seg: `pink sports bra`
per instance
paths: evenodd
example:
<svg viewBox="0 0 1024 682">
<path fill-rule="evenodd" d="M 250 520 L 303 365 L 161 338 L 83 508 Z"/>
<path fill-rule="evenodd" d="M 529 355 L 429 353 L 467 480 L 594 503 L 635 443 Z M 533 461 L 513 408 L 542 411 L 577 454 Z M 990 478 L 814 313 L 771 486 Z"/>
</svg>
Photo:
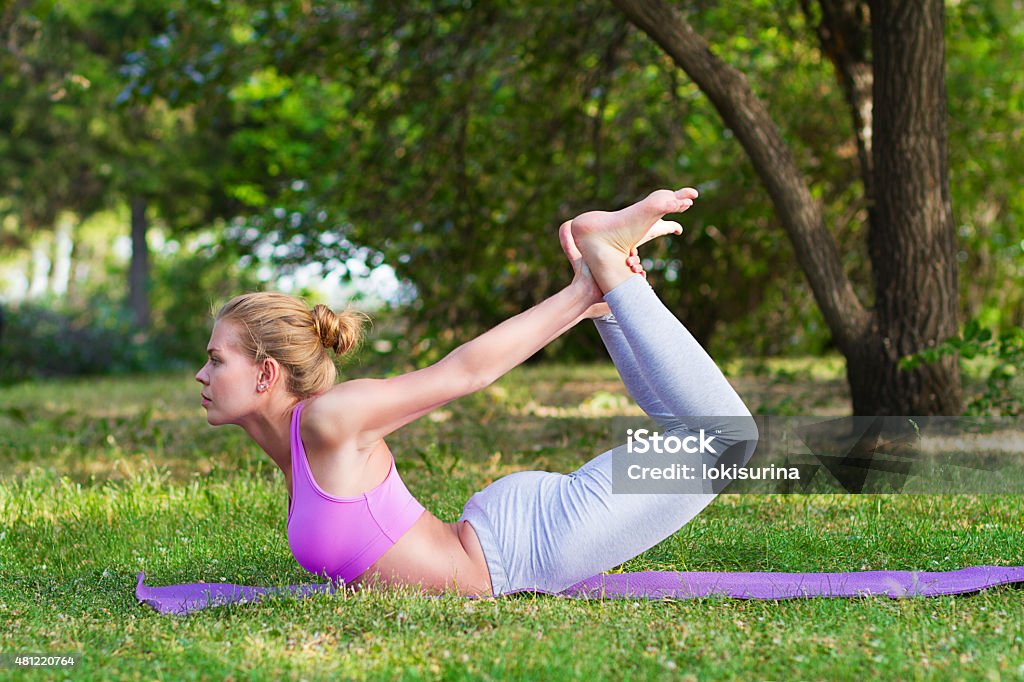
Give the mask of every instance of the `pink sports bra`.
<svg viewBox="0 0 1024 682">
<path fill-rule="evenodd" d="M 290 432 L 291 440 L 292 498 L 287 521 L 287 533 L 291 550 L 298 563 L 310 572 L 350 582 L 362 574 L 411 528 L 425 509 L 410 493 L 398 474 L 393 457 L 388 475 L 380 485 L 356 497 L 335 497 L 324 492 L 315 481 L 309 467 L 299 428 L 303 403 L 298 403 L 293 412 Z"/>
</svg>

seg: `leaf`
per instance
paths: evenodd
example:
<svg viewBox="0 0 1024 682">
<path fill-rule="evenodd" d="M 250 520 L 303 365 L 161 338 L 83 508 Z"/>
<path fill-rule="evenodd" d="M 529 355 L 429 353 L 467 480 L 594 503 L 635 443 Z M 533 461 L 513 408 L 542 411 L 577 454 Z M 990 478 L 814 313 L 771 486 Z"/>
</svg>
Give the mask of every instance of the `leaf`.
<svg viewBox="0 0 1024 682">
<path fill-rule="evenodd" d="M 905 356 L 899 360 L 898 367 L 901 369 L 908 370 L 916 368 L 921 362 L 921 357 L 917 355 Z"/>
</svg>

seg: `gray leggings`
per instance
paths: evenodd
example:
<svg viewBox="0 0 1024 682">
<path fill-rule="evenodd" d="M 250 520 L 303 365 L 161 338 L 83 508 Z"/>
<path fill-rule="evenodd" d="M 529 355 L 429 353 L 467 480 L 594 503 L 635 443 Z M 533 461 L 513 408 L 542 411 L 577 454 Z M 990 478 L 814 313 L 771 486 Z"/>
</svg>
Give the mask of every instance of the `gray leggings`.
<svg viewBox="0 0 1024 682">
<path fill-rule="evenodd" d="M 612 493 L 612 456 L 623 455 L 626 445 L 605 452 L 570 474 L 535 471 L 519 472 L 499 479 L 469 499 L 459 520 L 468 520 L 480 538 L 495 595 L 529 588 L 557 592 L 634 557 L 678 531 L 714 499 L 706 484 L 695 480 L 693 490 L 685 493 Z M 604 296 L 613 314 L 594 321 L 627 389 L 643 410 L 667 433 L 697 432 L 695 427 L 723 429 L 715 441 L 727 447 L 738 444 L 748 460 L 756 443 L 757 430 L 747 408 L 707 353 L 663 304 L 642 276 L 636 274 Z"/>
</svg>

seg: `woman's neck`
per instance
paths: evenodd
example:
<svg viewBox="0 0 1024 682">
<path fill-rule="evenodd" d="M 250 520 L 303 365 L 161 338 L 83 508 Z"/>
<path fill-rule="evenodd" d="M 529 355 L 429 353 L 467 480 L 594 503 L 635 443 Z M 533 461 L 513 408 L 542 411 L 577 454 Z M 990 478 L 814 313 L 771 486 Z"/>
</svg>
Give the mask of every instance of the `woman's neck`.
<svg viewBox="0 0 1024 682">
<path fill-rule="evenodd" d="M 290 440 L 290 429 L 292 413 L 298 402 L 293 399 L 275 400 L 266 406 L 266 408 L 241 420 L 239 424 L 247 433 L 271 458 L 286 476 L 290 470 L 291 455 Z"/>
</svg>

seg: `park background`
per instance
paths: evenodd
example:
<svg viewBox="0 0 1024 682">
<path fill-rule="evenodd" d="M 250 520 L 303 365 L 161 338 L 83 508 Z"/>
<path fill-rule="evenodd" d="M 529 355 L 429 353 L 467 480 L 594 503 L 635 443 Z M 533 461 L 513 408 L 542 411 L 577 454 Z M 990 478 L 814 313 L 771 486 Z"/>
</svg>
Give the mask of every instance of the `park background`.
<svg viewBox="0 0 1024 682">
<path fill-rule="evenodd" d="M 0 10 L 0 555 L 3 649 L 87 649 L 114 676 L 171 675 L 199 651 L 199 674 L 337 674 L 655 676 L 668 671 L 742 675 L 859 676 L 870 670 L 902 676 L 1021 674 L 1021 606 L 999 590 L 971 602 L 774 605 L 563 606 L 520 599 L 472 610 L 452 599 L 435 608 L 408 598 L 372 594 L 318 622 L 320 601 L 212 613 L 181 627 L 139 611 L 131 596 L 136 569 L 146 568 L 159 584 L 207 579 L 278 585 L 308 580 L 286 551 L 279 473 L 237 429 L 206 429 L 192 375 L 203 362 L 213 311 L 234 294 L 251 289 L 284 289 L 374 318 L 365 346 L 341 364 L 343 376 L 381 375 L 420 367 L 561 287 L 571 275 L 557 244 L 557 224 L 585 210 L 619 208 L 658 187 L 696 186 L 702 195 L 683 217 L 684 234 L 644 247 L 645 266 L 661 297 L 719 362 L 755 414 L 1020 414 L 1024 351 L 1024 153 L 1024 8 L 1019 0 L 901 3 L 824 0 L 541 2 L 328 2 L 324 0 L 5 0 Z M 911 497 L 745 496 L 717 502 L 682 532 L 625 568 L 679 570 L 947 570 L 977 563 L 1020 563 L 1021 502 L 1014 496 Z M 392 444 L 410 486 L 442 520 L 454 520 L 468 495 L 501 475 L 524 469 L 571 470 L 597 451 L 607 417 L 636 414 L 590 325 L 580 325 L 503 381 L 402 431 Z M 935 620 L 973 633 L 950 639 Z M 436 636 L 434 645 L 420 643 L 414 623 Z M 232 637 L 255 658 L 229 653 Z"/>
</svg>

